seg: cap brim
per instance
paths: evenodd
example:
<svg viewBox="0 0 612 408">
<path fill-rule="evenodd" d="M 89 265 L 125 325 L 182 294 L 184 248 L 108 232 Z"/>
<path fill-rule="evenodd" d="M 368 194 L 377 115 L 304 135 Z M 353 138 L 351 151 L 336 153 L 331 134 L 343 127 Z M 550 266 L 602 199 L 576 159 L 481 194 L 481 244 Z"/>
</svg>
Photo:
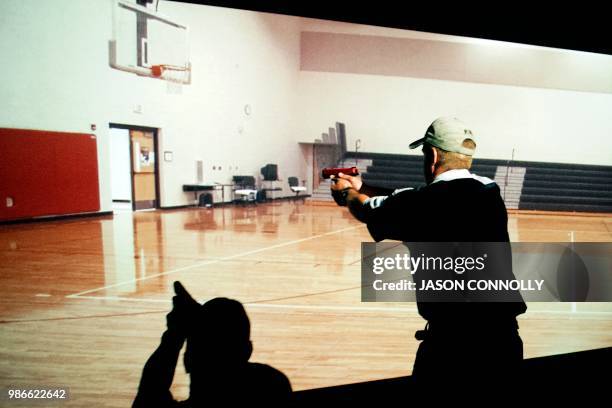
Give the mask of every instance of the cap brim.
<svg viewBox="0 0 612 408">
<path fill-rule="evenodd" d="M 415 141 L 409 145 L 409 148 L 412 149 L 416 148 L 424 144 L 425 140 L 425 138 L 422 138 Z"/>
</svg>

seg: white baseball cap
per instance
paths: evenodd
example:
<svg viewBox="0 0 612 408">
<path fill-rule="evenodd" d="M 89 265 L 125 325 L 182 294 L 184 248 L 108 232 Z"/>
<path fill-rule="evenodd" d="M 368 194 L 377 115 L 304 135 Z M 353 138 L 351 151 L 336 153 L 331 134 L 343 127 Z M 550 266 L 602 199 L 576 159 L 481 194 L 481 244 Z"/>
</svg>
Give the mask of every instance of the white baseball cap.
<svg viewBox="0 0 612 408">
<path fill-rule="evenodd" d="M 427 130 L 424 137 L 414 142 L 409 145 L 411 150 L 426 143 L 446 151 L 460 153 L 465 155 L 472 156 L 475 152 L 475 148 L 468 148 L 462 145 L 465 139 L 470 139 L 475 142 L 473 132 L 459 119 L 452 117 L 440 117 L 433 122 Z"/>
</svg>

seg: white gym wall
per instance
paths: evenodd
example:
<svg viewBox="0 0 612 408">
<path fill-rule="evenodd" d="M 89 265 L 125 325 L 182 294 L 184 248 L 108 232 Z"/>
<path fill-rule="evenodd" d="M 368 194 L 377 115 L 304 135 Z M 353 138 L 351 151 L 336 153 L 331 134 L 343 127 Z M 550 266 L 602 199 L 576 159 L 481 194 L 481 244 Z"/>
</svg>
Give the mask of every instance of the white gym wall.
<svg viewBox="0 0 612 408">
<path fill-rule="evenodd" d="M 182 185 L 195 182 L 197 159 L 204 159 L 208 180 L 230 183 L 232 174 L 259 175 L 260 168 L 267 163 L 277 163 L 286 195 L 292 195 L 286 180 L 290 175 L 305 179 L 306 167 L 297 143 L 297 123 L 294 117 L 299 69 L 299 19 L 216 7 L 209 7 L 161 1 L 158 10 L 190 27 L 191 40 L 192 84 L 178 89 L 161 80 L 141 77 L 111 69 L 108 65 L 108 40 L 111 34 L 111 2 L 96 0 L 69 1 L 9 0 L 0 3 L 0 47 L 3 57 L 0 97 L 4 102 L 0 115 L 0 127 L 6 127 L 95 133 L 98 137 L 99 174 L 102 212 L 111 210 L 111 160 L 108 123 L 118 123 L 161 128 L 159 135 L 161 206 L 177 206 L 191 203 L 194 195 L 182 192 Z M 163 161 L 163 151 L 173 151 L 172 162 Z M 246 116 L 244 106 L 251 106 L 251 114 Z M 90 124 L 96 124 L 97 131 L 91 132 Z"/>
<path fill-rule="evenodd" d="M 350 149 L 357 138 L 362 140 L 362 151 L 392 153 L 421 154 L 408 149 L 408 144 L 423 135 L 430 122 L 439 116 L 455 115 L 470 124 L 478 137 L 477 156 L 483 158 L 510 159 L 514 147 L 516 160 L 612 165 L 612 56 L 498 42 L 316 20 L 305 20 L 302 26 L 302 58 L 299 84 L 300 104 L 311 116 L 298 127 L 304 135 L 315 134 L 331 120 L 341 120 L 347 124 L 347 142 Z"/>
</svg>

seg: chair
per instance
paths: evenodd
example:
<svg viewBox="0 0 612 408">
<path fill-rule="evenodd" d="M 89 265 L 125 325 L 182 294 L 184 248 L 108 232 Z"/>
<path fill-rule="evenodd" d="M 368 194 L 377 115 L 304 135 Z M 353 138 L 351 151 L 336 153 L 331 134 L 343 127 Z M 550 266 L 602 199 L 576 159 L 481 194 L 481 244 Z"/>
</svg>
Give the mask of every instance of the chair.
<svg viewBox="0 0 612 408">
<path fill-rule="evenodd" d="M 257 195 L 257 191 L 255 188 L 255 178 L 252 176 L 233 176 L 234 190 L 235 196 L 238 196 L 240 201 L 245 202 L 256 202 Z"/>
<path fill-rule="evenodd" d="M 304 192 L 307 190 L 306 187 L 302 186 L 299 185 L 299 181 L 297 177 L 289 177 L 288 180 L 289 185 L 291 190 L 296 193 L 296 197 L 298 197 L 300 193 L 300 192 Z"/>
</svg>

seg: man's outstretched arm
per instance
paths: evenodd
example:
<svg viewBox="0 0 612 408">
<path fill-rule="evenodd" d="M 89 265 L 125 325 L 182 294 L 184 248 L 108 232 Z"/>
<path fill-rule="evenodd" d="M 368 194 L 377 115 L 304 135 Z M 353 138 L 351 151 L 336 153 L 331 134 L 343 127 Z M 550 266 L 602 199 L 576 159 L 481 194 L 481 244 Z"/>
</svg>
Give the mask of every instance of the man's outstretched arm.
<svg viewBox="0 0 612 408">
<path fill-rule="evenodd" d="M 370 197 L 379 196 L 387 196 L 392 194 L 395 190 L 396 189 L 392 189 L 380 187 L 376 187 L 368 185 L 364 183 L 363 182 L 361 186 L 358 190 L 360 193 Z"/>
<path fill-rule="evenodd" d="M 162 336 L 161 343 L 148 360 L 144 367 L 137 395 L 132 407 L 171 407 L 177 404 L 170 391 L 180 352 L 192 325 L 197 323 L 196 318 L 200 306 L 189 294 L 178 280 L 174 285 L 175 295 L 173 299 L 173 309 L 167 316 L 167 329 Z"/>
<path fill-rule="evenodd" d="M 368 223 L 368 212 L 366 207 L 367 203 L 366 202 L 370 197 L 355 190 L 351 188 L 348 192 L 346 200 L 347 200 L 347 206 L 352 215 L 358 220 L 364 223 Z"/>
<path fill-rule="evenodd" d="M 162 336 L 160 345 L 150 357 L 144 367 L 136 398 L 134 399 L 133 407 L 149 407 L 153 406 L 164 407 L 170 407 L 176 404 L 170 391 L 176 367 L 181 349 L 185 340 L 184 336 L 174 330 L 168 329 Z"/>
</svg>

